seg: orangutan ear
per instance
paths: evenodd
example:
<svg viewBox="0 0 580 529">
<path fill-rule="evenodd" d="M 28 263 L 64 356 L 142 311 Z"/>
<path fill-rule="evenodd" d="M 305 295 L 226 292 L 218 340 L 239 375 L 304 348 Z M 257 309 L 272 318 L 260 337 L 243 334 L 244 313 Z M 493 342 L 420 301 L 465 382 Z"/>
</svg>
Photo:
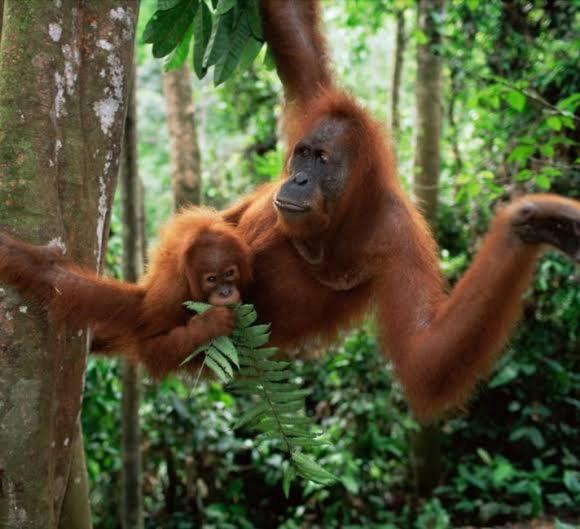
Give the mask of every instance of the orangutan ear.
<svg viewBox="0 0 580 529">
<path fill-rule="evenodd" d="M 193 239 L 185 248 L 181 256 L 180 269 L 187 281 L 189 287 L 190 299 L 196 301 L 203 301 L 203 293 L 201 289 L 201 283 L 199 275 L 200 273 L 199 268 L 196 264 L 196 252 L 197 248 L 196 239 Z"/>
</svg>

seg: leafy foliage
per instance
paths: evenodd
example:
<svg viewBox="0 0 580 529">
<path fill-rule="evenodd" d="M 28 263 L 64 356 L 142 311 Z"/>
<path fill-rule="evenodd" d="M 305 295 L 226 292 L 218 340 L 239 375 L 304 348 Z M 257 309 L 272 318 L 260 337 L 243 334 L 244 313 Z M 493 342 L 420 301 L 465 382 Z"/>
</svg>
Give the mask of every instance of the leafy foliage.
<svg viewBox="0 0 580 529">
<path fill-rule="evenodd" d="M 201 353 L 206 353 L 200 371 L 206 366 L 225 384 L 231 383 L 234 378 L 233 363 L 239 374 L 231 386 L 236 393 L 255 399 L 250 407 L 235 424 L 236 428 L 252 425 L 261 432 L 260 437 L 279 442 L 290 458 L 292 465 L 286 467 L 283 483 L 285 493 L 288 497 L 291 481 L 298 475 L 315 483 L 326 485 L 334 483 L 337 478 L 301 451 L 321 446 L 325 443 L 320 434 L 312 431 L 312 422 L 304 413 L 304 398 L 308 391 L 300 389 L 291 379 L 292 373 L 289 362 L 272 360 L 278 353 L 277 348 L 265 348 L 270 336 L 269 325 L 254 325 L 258 315 L 252 305 L 242 304 L 234 307 L 237 324 L 231 338 L 221 336 L 200 347 L 184 360 L 184 365 Z M 210 308 L 209 304 L 189 301 L 184 304 L 189 309 L 201 314 Z"/>
<path fill-rule="evenodd" d="M 220 85 L 229 78 L 239 64 L 242 70 L 247 68 L 259 54 L 263 46 L 263 41 L 258 0 L 218 0 L 214 2 L 203 0 L 159 0 L 155 12 L 148 22 L 143 33 L 144 42 L 151 43 L 153 56 L 157 58 L 166 57 L 165 66 L 167 70 L 178 69 L 189 55 L 193 36 L 193 68 L 197 76 L 202 80 L 210 67 L 214 66 L 214 85 Z"/>
</svg>

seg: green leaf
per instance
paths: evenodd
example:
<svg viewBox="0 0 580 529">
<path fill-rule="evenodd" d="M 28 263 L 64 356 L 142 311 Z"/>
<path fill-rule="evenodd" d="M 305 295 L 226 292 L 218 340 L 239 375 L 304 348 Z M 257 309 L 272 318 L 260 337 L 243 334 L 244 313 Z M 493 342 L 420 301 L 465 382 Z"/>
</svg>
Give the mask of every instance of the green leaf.
<svg viewBox="0 0 580 529">
<path fill-rule="evenodd" d="M 202 314 L 208 310 L 212 307 L 212 305 L 207 303 L 191 301 L 187 301 L 182 304 L 189 310 L 194 311 L 198 313 L 198 314 Z"/>
<path fill-rule="evenodd" d="M 205 363 L 212 371 L 224 384 L 229 384 L 230 378 L 223 370 L 210 356 L 206 356 Z"/>
<path fill-rule="evenodd" d="M 226 13 L 232 9 L 236 4 L 236 0 L 219 0 L 217 6 L 215 10 L 216 15 L 222 15 Z"/>
<path fill-rule="evenodd" d="M 213 345 L 208 348 L 207 352 L 206 361 L 209 358 L 216 362 L 223 369 L 224 373 L 228 376 L 228 380 L 232 378 L 234 374 L 230 363 L 226 357 L 217 349 Z"/>
<path fill-rule="evenodd" d="M 193 65 L 194 71 L 199 79 L 203 79 L 208 69 L 204 66 L 204 58 L 212 31 L 213 19 L 210 11 L 205 2 L 201 0 L 201 5 L 194 18 L 193 26 L 194 40 Z"/>
<path fill-rule="evenodd" d="M 273 382 L 287 381 L 291 375 L 291 371 L 285 370 L 283 371 L 265 371 L 262 375 L 264 379 Z"/>
<path fill-rule="evenodd" d="M 264 345 L 268 342 L 269 338 L 269 333 L 265 334 L 255 336 L 251 335 L 242 337 L 239 341 L 245 346 L 254 348 Z"/>
<path fill-rule="evenodd" d="M 244 346 L 239 347 L 240 354 L 246 354 L 252 355 L 257 359 L 264 360 L 270 358 L 274 356 L 278 353 L 278 349 L 274 347 L 266 348 L 255 349 L 253 350 L 248 348 Z"/>
<path fill-rule="evenodd" d="M 231 38 L 230 44 L 227 50 L 215 64 L 214 75 L 214 85 L 217 86 L 221 84 L 230 77 L 241 57 L 247 42 L 250 38 L 250 30 L 248 21 L 246 16 L 242 15 L 234 32 Z"/>
<path fill-rule="evenodd" d="M 290 497 L 289 496 L 290 487 L 291 483 L 294 479 L 296 477 L 296 473 L 294 467 L 290 465 L 288 465 L 284 472 L 283 477 L 283 490 L 286 498 Z"/>
<path fill-rule="evenodd" d="M 152 53 L 155 58 L 160 58 L 169 54 L 178 44 L 182 40 L 190 25 L 192 24 L 199 0 L 184 0 L 171 9 L 159 12 L 160 14 L 159 23 L 162 27 L 160 31 L 155 34 L 157 37 L 150 41 L 153 43 Z"/>
<path fill-rule="evenodd" d="M 258 0 L 248 0 L 247 5 L 247 9 L 246 11 L 251 31 L 254 37 L 259 40 L 263 40 L 263 34 L 260 14 Z"/>
<path fill-rule="evenodd" d="M 525 107 L 527 99 L 525 95 L 520 92 L 513 90 L 509 90 L 504 96 L 509 105 L 518 112 L 522 112 Z"/>
<path fill-rule="evenodd" d="M 205 56 L 204 63 L 204 67 L 207 68 L 215 64 L 222 56 L 228 52 L 229 45 L 235 20 L 234 11 L 232 10 L 219 17 L 217 24 L 214 24 L 212 32 Z"/>
<path fill-rule="evenodd" d="M 236 311 L 237 326 L 244 328 L 248 327 L 256 321 L 257 315 L 256 311 L 252 309 L 251 311 L 242 312 L 239 310 Z"/>
<path fill-rule="evenodd" d="M 508 162 L 516 161 L 521 162 L 527 161 L 528 158 L 534 153 L 535 147 L 528 145 L 518 145 L 510 154 L 508 158 Z"/>
<path fill-rule="evenodd" d="M 206 352 L 209 347 L 209 344 L 203 344 L 195 350 L 180 363 L 180 366 L 185 364 L 190 361 L 201 352 Z"/>
<path fill-rule="evenodd" d="M 551 186 L 551 181 L 548 175 L 544 173 L 538 173 L 535 178 L 535 182 L 538 187 L 543 190 L 549 190 Z"/>
<path fill-rule="evenodd" d="M 567 489 L 574 494 L 580 494 L 580 472 L 572 470 L 565 470 L 564 473 L 563 481 Z"/>
<path fill-rule="evenodd" d="M 238 429 L 243 426 L 249 424 L 258 419 L 258 417 L 264 413 L 268 410 L 268 405 L 266 402 L 262 402 L 255 405 L 246 411 L 234 424 L 233 428 Z"/>
<path fill-rule="evenodd" d="M 413 31 L 413 34 L 416 40 L 418 45 L 423 45 L 427 44 L 428 40 L 427 36 L 424 32 L 417 28 Z"/>
<path fill-rule="evenodd" d="M 545 157 L 550 158 L 554 155 L 554 147 L 550 145 L 544 145 L 540 146 L 540 151 Z"/>
<path fill-rule="evenodd" d="M 297 390 L 285 391 L 277 391 L 271 394 L 271 400 L 274 402 L 288 402 L 296 399 L 300 399 L 303 401 L 305 396 L 309 395 L 311 390 L 303 389 L 295 389 Z"/>
<path fill-rule="evenodd" d="M 238 67 L 242 71 L 247 70 L 252 64 L 260 52 L 263 46 L 263 42 L 258 41 L 254 38 L 250 37 L 247 41 L 240 58 Z"/>
<path fill-rule="evenodd" d="M 164 71 L 169 71 L 179 69 L 185 61 L 189 53 L 193 31 L 193 26 L 190 26 L 183 38 L 178 45 L 167 57 L 164 63 Z"/>
<path fill-rule="evenodd" d="M 307 479 L 323 485 L 327 485 L 336 482 L 337 478 L 312 459 L 299 452 L 293 452 L 291 457 L 298 473 Z"/>
<path fill-rule="evenodd" d="M 580 93 L 577 92 L 566 98 L 558 102 L 557 107 L 562 110 L 575 111 L 576 107 L 580 106 Z"/>
<path fill-rule="evenodd" d="M 556 131 L 560 131 L 562 127 L 562 123 L 561 119 L 557 116 L 550 116 L 546 119 L 546 123 L 548 127 Z"/>
<path fill-rule="evenodd" d="M 181 2 L 183 0 L 158 0 L 157 3 L 157 10 L 161 10 L 159 11 L 171 9 Z"/>
<path fill-rule="evenodd" d="M 239 368 L 239 361 L 238 354 L 237 350 L 235 346 L 229 338 L 225 336 L 222 336 L 217 338 L 212 341 L 212 345 L 218 349 L 233 363 Z"/>
</svg>

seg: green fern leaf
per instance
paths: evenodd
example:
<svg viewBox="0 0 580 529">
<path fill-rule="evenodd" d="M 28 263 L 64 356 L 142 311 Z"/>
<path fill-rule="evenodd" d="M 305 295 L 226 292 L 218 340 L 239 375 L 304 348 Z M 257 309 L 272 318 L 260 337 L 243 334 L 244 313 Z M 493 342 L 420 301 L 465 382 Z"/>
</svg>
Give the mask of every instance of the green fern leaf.
<svg viewBox="0 0 580 529">
<path fill-rule="evenodd" d="M 228 358 L 223 355 L 218 349 L 211 345 L 208 349 L 206 359 L 209 358 L 215 361 L 223 370 L 228 377 L 228 381 L 233 377 L 234 373 Z"/>
<path fill-rule="evenodd" d="M 231 379 L 223 370 L 221 366 L 213 360 L 210 356 L 206 356 L 205 361 L 205 365 L 210 368 L 215 375 L 226 385 Z"/>
<path fill-rule="evenodd" d="M 320 484 L 325 485 L 331 484 L 337 481 L 337 478 L 313 460 L 300 452 L 293 452 L 291 455 L 292 460 L 296 466 L 297 472 L 305 478 Z"/>
<path fill-rule="evenodd" d="M 211 342 L 213 346 L 217 348 L 220 352 L 239 368 L 239 356 L 236 348 L 231 339 L 225 336 L 222 336 L 215 339 Z"/>
</svg>

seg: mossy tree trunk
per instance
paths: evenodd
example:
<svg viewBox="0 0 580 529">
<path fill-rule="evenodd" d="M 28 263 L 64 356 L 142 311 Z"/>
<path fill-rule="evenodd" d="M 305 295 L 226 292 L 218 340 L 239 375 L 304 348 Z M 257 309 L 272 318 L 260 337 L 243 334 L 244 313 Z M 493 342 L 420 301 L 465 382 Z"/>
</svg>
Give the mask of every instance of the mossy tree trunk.
<svg viewBox="0 0 580 529">
<path fill-rule="evenodd" d="M 172 183 L 175 209 L 190 204 L 199 204 L 201 196 L 201 160 L 196 127 L 192 88 L 192 80 L 190 71 L 186 62 L 180 69 L 164 73 L 163 78 L 163 85 L 171 147 L 170 151 L 172 170 Z"/>
<path fill-rule="evenodd" d="M 441 103 L 440 99 L 441 67 L 438 47 L 441 43 L 440 26 L 445 0 L 419 0 L 417 7 L 418 27 L 426 37 L 426 42 L 417 46 L 416 102 L 417 110 L 416 140 L 414 164 L 414 194 L 418 204 L 434 232 L 436 232 L 436 217 L 438 201 L 438 187 L 440 167 Z M 440 441 L 440 430 L 437 424 L 424 425 L 411 436 L 411 461 L 417 493 L 422 496 L 428 495 L 439 482 L 441 470 Z"/>
<path fill-rule="evenodd" d="M 101 265 L 106 246 L 111 198 L 114 191 L 126 105 L 128 74 L 131 70 L 138 0 L 58 0 L 42 2 L 4 0 L 0 49 L 0 229 L 31 242 L 59 247 L 73 260 L 94 269 Z M 75 528 L 82 529 L 91 527 L 79 421 L 87 349 L 90 339 L 87 332 L 50 326 L 43 311 L 19 297 L 15 292 L 3 286 L 0 290 L 0 472 L 0 527 L 31 529 Z"/>
<path fill-rule="evenodd" d="M 121 520 L 123 529 L 143 529 L 142 492 L 142 467 L 139 414 L 141 386 L 139 368 L 126 361 L 123 363 L 122 428 L 122 478 L 123 483 Z M 143 265 L 143 234 L 141 222 L 142 187 L 139 180 L 137 157 L 137 134 L 135 100 L 135 77 L 132 84 L 126 119 L 122 162 L 120 175 L 123 230 L 123 276 L 126 281 L 136 282 L 142 273 Z"/>
</svg>

